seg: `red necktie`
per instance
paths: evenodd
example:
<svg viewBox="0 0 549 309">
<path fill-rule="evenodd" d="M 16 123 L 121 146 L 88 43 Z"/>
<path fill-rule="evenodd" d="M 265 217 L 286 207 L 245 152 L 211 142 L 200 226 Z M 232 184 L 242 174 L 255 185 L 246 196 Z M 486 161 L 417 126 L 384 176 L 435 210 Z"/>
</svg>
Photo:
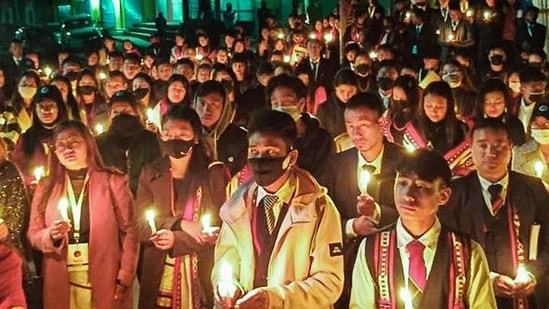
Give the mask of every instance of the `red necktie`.
<svg viewBox="0 0 549 309">
<path fill-rule="evenodd" d="M 423 291 L 425 287 L 426 283 L 426 268 L 423 256 L 423 252 L 425 247 L 422 243 L 416 240 L 413 240 L 406 245 L 406 249 L 408 250 L 409 254 L 409 276 L 410 278 L 419 290 Z"/>
<path fill-rule="evenodd" d="M 503 198 L 502 200 L 501 194 L 503 187 L 501 184 L 493 184 L 489 186 L 488 190 L 490 194 L 491 198 L 491 206 L 494 214 L 496 214 L 503 204 Z"/>
</svg>

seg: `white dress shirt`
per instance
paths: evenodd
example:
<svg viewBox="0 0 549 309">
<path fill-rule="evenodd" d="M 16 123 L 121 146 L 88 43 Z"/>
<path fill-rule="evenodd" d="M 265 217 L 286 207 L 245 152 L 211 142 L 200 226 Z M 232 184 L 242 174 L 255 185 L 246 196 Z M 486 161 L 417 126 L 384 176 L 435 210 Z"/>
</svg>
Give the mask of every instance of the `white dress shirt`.
<svg viewBox="0 0 549 309">
<path fill-rule="evenodd" d="M 524 127 L 526 133 L 527 132 L 529 127 L 530 127 L 530 122 L 531 118 L 535 105 L 534 103 L 527 105 L 523 98 L 522 98 L 520 103 L 518 117 Z"/>
<path fill-rule="evenodd" d="M 483 198 L 486 206 L 488 210 L 492 216 L 495 216 L 491 204 L 491 195 L 488 189 L 491 185 L 499 184 L 502 185 L 501 198 L 502 196 L 503 202 L 504 203 L 505 203 L 505 199 L 506 197 L 509 179 L 509 175 L 508 173 L 499 181 L 495 183 L 493 183 L 484 178 L 477 173 L 477 175 L 479 179 L 481 185 Z"/>
</svg>

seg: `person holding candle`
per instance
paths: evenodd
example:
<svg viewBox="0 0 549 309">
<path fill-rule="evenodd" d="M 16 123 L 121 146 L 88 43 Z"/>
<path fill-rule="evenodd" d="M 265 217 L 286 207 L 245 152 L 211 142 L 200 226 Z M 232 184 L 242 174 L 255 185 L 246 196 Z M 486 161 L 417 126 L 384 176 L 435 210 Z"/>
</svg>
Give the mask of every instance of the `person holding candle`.
<svg viewBox="0 0 549 309">
<path fill-rule="evenodd" d="M 444 208 L 453 192 L 450 188 L 451 172 L 445 159 L 439 154 L 431 150 L 420 149 L 403 156 L 397 165 L 394 192 L 394 199 L 399 216 L 397 223 L 382 231 L 363 240 L 360 245 L 353 271 L 350 308 L 370 309 L 378 308 L 383 304 L 389 304 L 388 308 L 497 308 L 493 291 L 489 283 L 489 273 L 487 261 L 481 246 L 467 236 L 454 232 L 440 222 L 437 216 L 437 210 Z"/>
<path fill-rule="evenodd" d="M 54 85 L 47 85 L 39 88 L 32 101 L 31 107 L 33 115 L 31 127 L 19 138 L 14 150 L 12 157 L 12 161 L 18 168 L 22 175 L 28 189 L 32 189 L 31 186 L 36 184 L 36 180 L 34 174 L 34 169 L 39 166 L 45 167 L 46 175 L 50 173 L 49 164 L 52 156 L 52 152 L 51 148 L 53 131 L 58 124 L 63 121 L 68 119 L 68 113 L 66 105 L 63 102 L 60 91 Z M 32 196 L 33 190 L 30 190 Z"/>
<path fill-rule="evenodd" d="M 352 97 L 346 105 L 344 116 L 348 134 L 354 147 L 346 151 L 336 154 L 329 162 L 329 166 L 326 173 L 321 178 L 321 183 L 325 185 L 341 216 L 341 224 L 343 228 L 346 277 L 344 291 L 338 303 L 338 307 L 348 307 L 350 292 L 350 281 L 357 245 L 361 238 L 374 232 L 379 228 L 395 222 L 397 217 L 392 194 L 392 188 L 395 175 L 395 165 L 404 152 L 403 148 L 386 140 L 383 135 L 385 123 L 383 117 L 383 105 L 380 99 L 373 94 L 361 93 Z"/>
<path fill-rule="evenodd" d="M 459 53 L 461 51 L 469 51 L 470 47 L 474 45 L 475 42 L 472 25 L 468 21 L 463 18 L 463 14 L 458 3 L 451 1 L 449 5 L 449 19 L 441 26 L 438 41 L 442 48 L 441 58 L 443 62 L 448 59 L 455 53 Z"/>
<path fill-rule="evenodd" d="M 106 127 L 108 115 L 108 106 L 103 99 L 99 90 L 99 83 L 94 72 L 86 69 L 80 72 L 76 81 L 76 95 L 75 97 L 80 111 L 82 122 L 86 124 L 89 128 L 93 130 L 99 125 Z"/>
<path fill-rule="evenodd" d="M 95 308 L 100 309 L 123 308 L 132 308 L 132 295 L 131 288 L 135 275 L 138 253 L 138 246 L 133 222 L 134 210 L 133 199 L 129 189 L 127 176 L 104 167 L 94 138 L 88 128 L 79 121 L 66 121 L 57 126 L 52 138 L 55 152 L 50 175 L 39 183 L 33 200 L 29 228 L 27 236 L 32 246 L 44 253 L 43 264 L 44 287 L 43 292 L 44 308 Z"/>
<path fill-rule="evenodd" d="M 128 174 L 130 181 L 130 188 L 133 194 L 137 193 L 138 178 L 144 166 L 157 160 L 161 155 L 159 144 L 155 134 L 145 128 L 140 120 L 139 113 L 139 106 L 136 98 L 130 91 L 119 91 L 114 94 L 109 101 L 109 112 L 111 125 L 107 131 L 97 137 L 97 144 L 101 154 L 105 166 L 115 168 L 123 172 Z"/>
<path fill-rule="evenodd" d="M 141 288 L 139 303 L 139 308 L 184 308 L 189 309 L 213 307 L 213 292 L 209 279 L 213 262 L 213 246 L 218 234 L 201 223 L 209 215 L 209 225 L 219 226 L 218 210 L 225 199 L 225 187 L 228 181 L 228 173 L 222 162 L 214 162 L 207 156 L 204 142 L 201 134 L 202 128 L 199 116 L 193 109 L 177 104 L 168 110 L 163 120 L 161 142 L 164 157 L 145 167 L 141 173 L 136 197 L 137 211 L 136 222 L 138 238 L 142 245 L 143 255 L 140 272 Z"/>
<path fill-rule="evenodd" d="M 340 220 L 337 210 L 325 191 L 308 172 L 296 167 L 298 152 L 295 148 L 297 133 L 295 121 L 286 113 L 270 110 L 260 110 L 255 114 L 249 129 L 249 147 L 248 162 L 252 170 L 253 178 L 241 186 L 220 209 L 220 216 L 223 222 L 215 250 L 215 262 L 212 274 L 212 282 L 215 290 L 216 308 L 231 308 L 236 305 L 241 309 L 252 308 L 332 308 L 343 288 L 343 253 Z M 227 274 L 224 265 L 228 264 L 233 268 L 232 292 L 227 287 Z"/>
<path fill-rule="evenodd" d="M 512 170 L 539 178 L 547 184 L 549 184 L 549 172 L 547 169 L 547 163 L 549 160 L 549 103 L 542 103 L 535 106 L 532 116 L 530 132 L 531 139 L 521 146 L 514 148 L 512 160 Z"/>
<path fill-rule="evenodd" d="M 441 222 L 456 230 L 466 233 L 480 243 L 486 253 L 490 269 L 490 278 L 497 298 L 498 308 L 503 309 L 524 307 L 531 308 L 544 308 L 540 302 L 536 305 L 534 294 L 539 284 L 545 280 L 549 263 L 549 214 L 546 210 L 549 203 L 549 196 L 540 179 L 509 170 L 512 144 L 508 127 L 500 119 L 484 119 L 476 122 L 471 132 L 473 162 L 476 171 L 460 179 L 456 179 L 451 185 L 452 195 L 447 206 L 440 209 Z M 516 280 L 518 266 L 524 267 L 528 275 L 526 280 Z"/>
</svg>

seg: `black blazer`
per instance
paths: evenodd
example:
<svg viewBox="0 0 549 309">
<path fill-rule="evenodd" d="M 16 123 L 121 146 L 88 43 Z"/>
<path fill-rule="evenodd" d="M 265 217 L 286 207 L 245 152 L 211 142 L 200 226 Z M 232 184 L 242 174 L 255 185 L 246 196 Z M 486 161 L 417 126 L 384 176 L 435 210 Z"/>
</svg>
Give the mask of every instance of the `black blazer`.
<svg viewBox="0 0 549 309">
<path fill-rule="evenodd" d="M 332 198 L 341 216 L 343 228 L 347 220 L 357 217 L 356 199 L 360 192 L 357 181 L 358 149 L 352 148 L 343 152 L 336 154 L 331 161 L 327 173 L 322 179 L 323 184 L 327 187 L 329 196 Z M 395 144 L 385 141 L 382 161 L 381 174 L 372 176 L 371 180 L 368 187 L 368 192 L 381 205 L 381 215 L 379 225 L 381 227 L 394 223 L 397 219 L 398 215 L 394 206 L 393 187 L 396 174 L 396 166 L 405 151 L 401 147 Z"/>
<path fill-rule="evenodd" d="M 539 283 L 546 274 L 549 264 L 549 196 L 542 182 L 537 178 L 515 172 L 509 171 L 508 195 L 520 216 L 520 238 L 524 246 L 526 259 L 528 257 L 531 226 L 536 223 L 541 225 L 539 240 L 537 261 L 526 261 L 526 267 L 536 278 Z M 485 235 L 485 221 L 482 207 L 486 207 L 482 194 L 482 189 L 476 171 L 467 176 L 453 181 L 451 186 L 452 194 L 449 204 L 440 208 L 439 217 L 442 223 L 452 228 L 469 235 L 484 247 L 486 242 Z M 497 268 L 491 270 L 498 272 Z"/>
<path fill-rule="evenodd" d="M 526 22 L 522 21 L 517 27 L 517 31 L 516 42 L 520 50 L 528 52 L 537 49 L 543 49 L 545 44 L 546 36 L 546 26 L 539 23 L 535 23 L 532 30 L 532 35 L 531 37 L 528 31 L 528 26 Z"/>
<path fill-rule="evenodd" d="M 435 31 L 429 23 L 424 23 L 418 35 L 417 26 L 412 24 L 406 28 L 404 39 L 404 50 L 406 55 L 412 55 L 413 47 L 415 45 L 417 45 L 417 55 L 416 55 L 419 59 L 423 59 L 426 51 L 427 51 L 436 44 L 436 36 Z"/>
<path fill-rule="evenodd" d="M 332 61 L 322 57 L 319 60 L 319 61 L 316 79 L 316 83 L 325 87 L 325 89 L 330 90 L 333 88 L 333 79 L 335 75 L 335 66 Z M 310 59 L 306 56 L 299 64 L 297 70 L 302 70 L 313 73 L 314 77 L 314 72 L 312 70 Z"/>
</svg>

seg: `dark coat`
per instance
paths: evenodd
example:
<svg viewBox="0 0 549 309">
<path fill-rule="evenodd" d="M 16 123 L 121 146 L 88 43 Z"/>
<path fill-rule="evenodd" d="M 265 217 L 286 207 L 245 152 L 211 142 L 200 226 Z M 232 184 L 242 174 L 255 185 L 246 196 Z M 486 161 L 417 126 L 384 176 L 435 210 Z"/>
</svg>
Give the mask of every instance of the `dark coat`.
<svg viewBox="0 0 549 309">
<path fill-rule="evenodd" d="M 180 224 L 184 209 L 181 205 L 185 205 L 190 195 L 185 192 L 178 193 L 176 214 L 172 216 L 170 187 L 172 186 L 169 159 L 166 157 L 145 167 L 139 179 L 139 184 L 136 199 L 136 227 L 138 239 L 141 243 L 142 257 L 141 272 L 141 289 L 139 303 L 139 308 L 154 308 L 156 301 L 165 260 L 168 254 L 172 257 L 182 256 L 193 253 L 198 253 L 198 271 L 203 294 L 206 298 L 205 306 L 212 307 L 213 292 L 210 280 L 210 275 L 213 265 L 213 245 L 200 245 L 192 237 L 181 230 Z M 194 172 L 189 170 L 186 177 L 189 181 L 188 192 L 195 192 L 199 187 L 203 188 L 199 214 L 207 213 L 212 216 L 212 226 L 219 225 L 220 221 L 218 215 L 219 209 L 225 198 L 225 186 L 227 182 L 225 167 L 221 164 L 211 166 L 206 170 Z M 168 251 L 160 251 L 149 241 L 151 231 L 147 223 L 145 213 L 153 205 L 156 212 L 155 222 L 158 229 L 168 229 L 174 232 L 175 240 L 174 247 Z"/>
<path fill-rule="evenodd" d="M 224 163 L 229 170 L 231 175 L 232 176 L 241 170 L 245 165 L 247 161 L 248 141 L 247 134 L 245 130 L 230 123 L 217 141 L 217 150 L 218 160 Z"/>
<path fill-rule="evenodd" d="M 335 151 L 335 145 L 331 136 L 327 131 L 320 127 L 320 123 L 317 118 L 307 113 L 302 113 L 301 119 L 305 125 L 306 129 L 304 134 L 299 136 L 296 143 L 296 147 L 299 153 L 297 164 L 299 167 L 308 171 L 316 178 L 320 176 L 326 168 L 330 157 Z"/>
<path fill-rule="evenodd" d="M 320 122 L 322 127 L 328 131 L 331 135 L 334 138 L 341 134 L 346 132 L 345 121 L 344 119 L 345 103 L 343 103 L 333 94 L 328 97 L 327 101 L 321 104 L 318 109 L 317 116 Z"/>
<path fill-rule="evenodd" d="M 523 51 L 528 52 L 535 50 L 539 50 L 543 49 L 545 45 L 547 28 L 543 25 L 539 23 L 535 23 L 531 31 L 532 35 L 531 36 L 528 30 L 528 26 L 526 22 L 522 20 L 517 27 L 517 33 L 516 42 L 518 46 L 519 50 Z"/>
<path fill-rule="evenodd" d="M 333 90 L 333 80 L 336 72 L 336 68 L 333 62 L 325 58 L 321 57 L 319 60 L 319 66 L 317 72 L 316 80 L 316 84 L 323 86 L 328 90 Z M 314 77 L 314 73 L 312 70 L 310 59 L 307 57 L 302 60 L 297 67 L 296 71 L 301 71 L 302 70 L 306 72 L 310 72 Z"/>
<path fill-rule="evenodd" d="M 161 157 L 161 153 L 158 141 L 156 135 L 150 131 L 146 130 L 142 130 L 127 142 L 127 148 L 119 146 L 124 142 L 120 142 L 118 138 L 110 130 L 97 137 L 97 144 L 105 166 L 115 168 L 123 172 L 128 174 L 130 182 L 130 188 L 133 194 L 136 195 L 139 176 L 144 166 L 153 162 Z M 128 152 L 126 155 L 126 149 Z"/>
<path fill-rule="evenodd" d="M 539 283 L 546 276 L 549 265 L 549 213 L 548 209 L 549 201 L 549 196 L 542 183 L 539 179 L 522 174 L 510 171 L 507 192 L 507 196 L 518 212 L 520 220 L 520 226 L 519 237 L 524 246 L 526 260 L 524 265 L 535 277 Z M 487 208 L 482 195 L 482 189 L 476 171 L 467 176 L 453 181 L 451 185 L 452 195 L 448 205 L 441 207 L 439 211 L 439 217 L 442 223 L 452 228 L 469 235 L 480 244 L 487 253 L 487 257 L 490 264 L 490 257 L 497 248 L 487 248 L 486 244 L 495 234 L 508 233 L 507 229 L 503 231 L 487 231 L 487 217 L 483 214 Z M 499 258 L 510 262 L 508 263 L 498 263 L 496 268 L 491 264 L 491 270 L 514 278 L 515 274 L 509 272 L 509 265 L 513 265 L 509 243 L 501 243 L 497 249 L 498 256 L 507 255 Z M 528 260 L 530 236 L 530 230 L 534 223 L 541 224 L 541 231 L 539 236 L 537 260 Z M 498 298 L 498 304 L 503 300 Z M 499 308 L 508 308 L 504 306 Z"/>
</svg>

